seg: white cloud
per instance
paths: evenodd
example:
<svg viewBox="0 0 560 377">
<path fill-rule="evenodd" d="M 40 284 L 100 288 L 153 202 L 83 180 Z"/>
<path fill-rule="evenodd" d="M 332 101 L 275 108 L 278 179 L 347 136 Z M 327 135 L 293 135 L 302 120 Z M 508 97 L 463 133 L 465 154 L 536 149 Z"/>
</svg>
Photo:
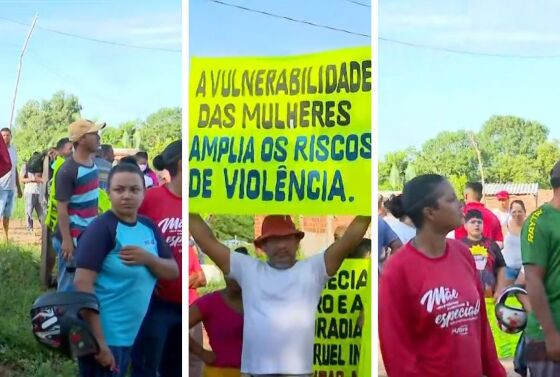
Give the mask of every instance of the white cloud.
<svg viewBox="0 0 560 377">
<path fill-rule="evenodd" d="M 166 13 L 152 14 L 144 16 L 134 16 L 127 18 L 112 18 L 93 19 L 89 18 L 79 19 L 55 19 L 39 20 L 38 26 L 61 31 L 87 37 L 108 40 L 112 41 L 156 47 L 163 45 L 170 45 L 181 46 L 181 17 L 179 12 L 175 13 Z"/>
<path fill-rule="evenodd" d="M 454 28 L 459 27 L 465 27 L 469 25 L 469 20 L 467 16 L 463 15 L 435 14 L 427 14 L 423 15 L 419 14 L 387 14 L 386 16 L 380 17 L 380 21 L 383 25 L 383 29 L 390 28 L 412 27 L 433 28 L 441 28 L 450 27 Z"/>
</svg>

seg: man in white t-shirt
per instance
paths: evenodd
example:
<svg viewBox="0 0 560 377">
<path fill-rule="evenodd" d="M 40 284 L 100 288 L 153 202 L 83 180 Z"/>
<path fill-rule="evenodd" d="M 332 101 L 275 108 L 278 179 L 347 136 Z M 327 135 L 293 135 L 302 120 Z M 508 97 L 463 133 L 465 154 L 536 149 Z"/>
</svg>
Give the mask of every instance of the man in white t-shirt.
<svg viewBox="0 0 560 377">
<path fill-rule="evenodd" d="M 506 227 L 510 217 L 509 198 L 509 193 L 504 190 L 497 193 L 496 197 L 499 203 L 498 208 L 493 211 L 498 218 L 502 227 L 504 228 Z"/>
<path fill-rule="evenodd" d="M 283 377 L 312 377 L 313 351 L 316 309 L 325 283 L 336 273 L 346 256 L 359 245 L 371 221 L 370 217 L 357 216 L 348 227 L 344 235 L 328 247 L 326 251 L 300 261 L 296 261 L 296 254 L 304 234 L 296 228 L 290 216 L 278 215 L 266 216 L 263 222 L 261 236 L 254 240 L 254 244 L 265 252 L 268 258 L 267 263 L 239 253 L 233 253 L 216 239 L 212 231 L 198 215 L 190 214 L 189 225 L 191 234 L 203 252 L 207 254 L 227 276 L 236 280 L 243 290 L 244 324 L 241 370 L 243 377 L 262 377 L 266 376 Z"/>
<path fill-rule="evenodd" d="M 11 138 L 12 136 L 10 128 L 1 128 L 0 133 L 8 149 L 12 166 L 11 171 L 0 178 L 0 214 L 3 219 L 3 224 L 6 240 L 8 242 L 9 223 L 12 213 L 15 199 L 16 189 L 17 191 L 18 198 L 22 198 L 22 192 L 20 184 L 19 177 L 17 170 L 17 154 L 15 149 L 11 144 Z"/>
</svg>

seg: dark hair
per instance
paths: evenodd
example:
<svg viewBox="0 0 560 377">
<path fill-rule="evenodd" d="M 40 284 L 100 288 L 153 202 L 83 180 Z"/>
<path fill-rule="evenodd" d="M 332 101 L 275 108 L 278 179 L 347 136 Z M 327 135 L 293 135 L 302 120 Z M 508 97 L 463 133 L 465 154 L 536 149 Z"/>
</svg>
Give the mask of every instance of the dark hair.
<svg viewBox="0 0 560 377">
<path fill-rule="evenodd" d="M 511 211 L 514 204 L 516 204 L 520 205 L 524 212 L 526 212 L 526 208 L 523 201 L 521 200 L 515 200 L 510 203 L 510 211 Z"/>
<path fill-rule="evenodd" d="M 0 132 L 9 132 L 11 135 L 11 129 L 7 127 L 5 127 L 1 129 Z"/>
<path fill-rule="evenodd" d="M 66 144 L 70 143 L 70 142 L 69 138 L 66 138 L 66 137 L 59 140 L 56 145 L 56 149 L 59 150 L 60 150 L 66 146 Z"/>
<path fill-rule="evenodd" d="M 356 249 L 351 252 L 347 257 L 350 258 L 357 258 L 361 259 L 366 257 L 368 253 L 371 253 L 371 239 L 367 238 L 364 238 L 356 248 Z"/>
<path fill-rule="evenodd" d="M 119 162 L 120 163 L 127 163 L 132 164 L 139 168 L 138 163 L 135 157 L 133 156 L 126 156 L 122 158 L 121 158 Z"/>
<path fill-rule="evenodd" d="M 402 194 L 398 194 L 400 195 L 391 195 L 391 197 L 386 201 L 384 205 L 387 210 L 396 218 L 400 220 L 404 218 L 406 215 L 403 206 L 402 198 Z"/>
<path fill-rule="evenodd" d="M 246 247 L 240 246 L 242 247 L 236 247 L 238 248 L 234 249 L 234 252 L 237 252 L 245 255 L 249 255 L 248 250 Z"/>
<path fill-rule="evenodd" d="M 113 151 L 113 149 L 112 145 L 108 144 L 102 144 L 100 147 L 101 151 L 103 156 L 106 157 L 109 152 Z"/>
<path fill-rule="evenodd" d="M 153 166 L 158 170 L 167 170 L 173 179 L 178 173 L 178 161 L 180 161 L 182 157 L 182 140 L 177 140 L 172 142 L 165 148 L 163 152 L 155 157 L 153 161 Z"/>
<path fill-rule="evenodd" d="M 171 178 L 174 178 L 178 173 L 178 161 L 176 161 L 167 165 L 162 167 L 158 162 L 157 157 L 154 160 L 154 167 L 158 170 L 167 170 L 169 173 Z M 158 165 L 155 164 L 158 163 Z"/>
<path fill-rule="evenodd" d="M 468 189 L 474 192 L 477 196 L 477 200 L 481 200 L 483 195 L 483 185 L 479 182 L 468 182 L 466 185 L 466 189 Z"/>
<path fill-rule="evenodd" d="M 112 178 L 115 174 L 127 172 L 125 173 L 132 173 L 137 174 L 140 178 L 142 183 L 142 187 L 146 188 L 145 187 L 144 176 L 137 164 L 133 164 L 126 161 L 122 161 L 127 157 L 125 157 L 115 166 L 111 170 L 108 177 L 107 186 L 110 190 Z"/>
<path fill-rule="evenodd" d="M 147 152 L 143 151 L 140 151 L 135 154 L 136 158 L 137 157 L 143 158 L 147 160 L 148 160 L 148 156 Z"/>
<path fill-rule="evenodd" d="M 470 210 L 466 213 L 465 218 L 465 222 L 467 222 L 471 219 L 475 218 L 483 221 L 483 217 L 482 213 L 478 210 Z"/>
<path fill-rule="evenodd" d="M 139 151 L 141 152 L 137 152 L 135 155 L 136 158 L 142 158 L 146 159 L 146 168 L 143 174 L 153 173 L 153 171 L 150 167 L 150 165 L 148 161 L 148 156 L 147 152 L 143 151 Z"/>
<path fill-rule="evenodd" d="M 411 220 L 416 228 L 419 229 L 423 226 L 424 218 L 423 210 L 427 207 L 434 208 L 438 206 L 437 202 L 441 195 L 437 187 L 446 181 L 445 177 L 437 174 L 425 174 L 414 178 L 405 184 L 402 196 L 402 201 L 404 212 Z"/>
</svg>

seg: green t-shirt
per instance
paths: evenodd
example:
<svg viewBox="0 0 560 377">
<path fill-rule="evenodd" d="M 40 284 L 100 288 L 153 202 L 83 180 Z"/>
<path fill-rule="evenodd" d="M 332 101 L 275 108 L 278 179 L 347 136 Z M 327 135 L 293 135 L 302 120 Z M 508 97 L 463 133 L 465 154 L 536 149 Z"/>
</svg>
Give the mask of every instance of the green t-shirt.
<svg viewBox="0 0 560 377">
<path fill-rule="evenodd" d="M 560 331 L 560 218 L 560 210 L 556 209 L 549 204 L 544 204 L 532 213 L 525 222 L 522 229 L 521 242 L 522 259 L 524 265 L 536 265 L 545 269 L 544 284 L 545 291 L 549 302 L 550 309 L 556 328 Z M 525 333 L 528 338 L 536 340 L 543 340 L 544 338 L 542 329 L 533 312 L 529 314 L 528 322 Z"/>
</svg>

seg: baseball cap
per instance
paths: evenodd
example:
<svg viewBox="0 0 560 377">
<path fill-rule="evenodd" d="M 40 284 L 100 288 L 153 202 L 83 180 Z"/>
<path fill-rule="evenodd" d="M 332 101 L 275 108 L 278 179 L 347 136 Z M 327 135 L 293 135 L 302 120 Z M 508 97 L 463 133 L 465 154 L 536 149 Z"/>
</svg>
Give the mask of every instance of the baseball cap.
<svg viewBox="0 0 560 377">
<path fill-rule="evenodd" d="M 497 199 L 500 200 L 505 200 L 509 199 L 509 194 L 506 190 L 502 190 L 496 194 Z"/>
<path fill-rule="evenodd" d="M 69 138 L 71 142 L 75 142 L 82 137 L 87 134 L 97 132 L 105 127 L 107 123 L 101 123 L 97 124 L 89 120 L 83 119 L 79 119 L 70 124 L 69 129 Z"/>
</svg>

